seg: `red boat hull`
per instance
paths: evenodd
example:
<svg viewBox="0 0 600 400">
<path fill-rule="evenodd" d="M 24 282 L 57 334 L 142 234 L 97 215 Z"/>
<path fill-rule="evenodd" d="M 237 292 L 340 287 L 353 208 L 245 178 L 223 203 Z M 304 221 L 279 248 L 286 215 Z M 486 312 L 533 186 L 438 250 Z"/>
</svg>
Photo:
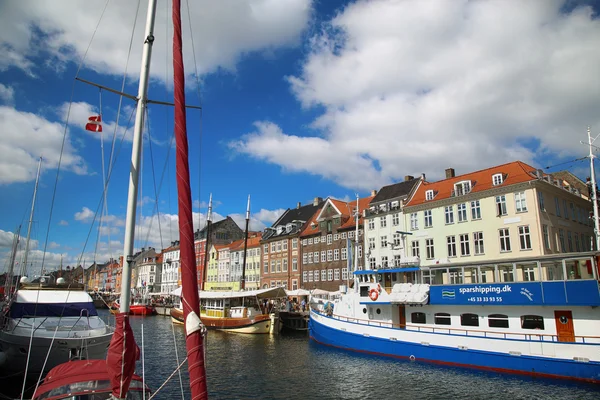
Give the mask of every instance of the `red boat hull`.
<svg viewBox="0 0 600 400">
<path fill-rule="evenodd" d="M 155 315 L 158 313 L 157 312 L 154 306 L 146 305 L 131 305 L 130 308 L 130 314 L 133 315 Z"/>
</svg>

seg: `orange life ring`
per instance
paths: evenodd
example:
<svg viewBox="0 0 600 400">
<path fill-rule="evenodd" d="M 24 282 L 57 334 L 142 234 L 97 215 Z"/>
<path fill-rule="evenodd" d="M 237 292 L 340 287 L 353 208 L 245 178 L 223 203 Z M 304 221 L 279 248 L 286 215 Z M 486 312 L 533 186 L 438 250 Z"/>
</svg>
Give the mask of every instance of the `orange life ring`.
<svg viewBox="0 0 600 400">
<path fill-rule="evenodd" d="M 379 293 L 378 292 L 375 288 L 371 289 L 369 293 L 369 297 L 372 301 L 376 301 L 378 298 Z"/>
</svg>

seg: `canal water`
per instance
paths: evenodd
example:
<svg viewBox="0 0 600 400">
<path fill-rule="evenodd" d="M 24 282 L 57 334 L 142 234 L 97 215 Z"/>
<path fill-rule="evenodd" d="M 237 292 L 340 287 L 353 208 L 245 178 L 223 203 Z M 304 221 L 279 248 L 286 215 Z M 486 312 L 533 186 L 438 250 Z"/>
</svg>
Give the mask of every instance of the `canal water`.
<svg viewBox="0 0 600 400">
<path fill-rule="evenodd" d="M 208 388 L 210 399 L 477 399 L 600 399 L 600 387 L 588 384 L 498 374 L 362 355 L 326 347 L 310 341 L 306 333 L 270 335 L 248 335 L 209 331 L 205 344 Z M 142 346 L 142 325 L 144 334 L 143 340 L 144 362 L 139 362 L 136 371 L 139 375 L 144 373 L 148 385 L 155 391 L 164 384 L 155 399 L 175 399 L 190 398 L 187 376 L 187 366 L 182 367 L 182 382 L 177 374 L 165 384 L 166 380 L 177 367 L 176 347 L 181 361 L 185 356 L 185 342 L 183 326 L 171 324 L 169 317 L 154 316 L 150 317 L 132 317 L 131 321 L 138 345 Z M 8 383 L 3 380 L 2 387 Z"/>
</svg>

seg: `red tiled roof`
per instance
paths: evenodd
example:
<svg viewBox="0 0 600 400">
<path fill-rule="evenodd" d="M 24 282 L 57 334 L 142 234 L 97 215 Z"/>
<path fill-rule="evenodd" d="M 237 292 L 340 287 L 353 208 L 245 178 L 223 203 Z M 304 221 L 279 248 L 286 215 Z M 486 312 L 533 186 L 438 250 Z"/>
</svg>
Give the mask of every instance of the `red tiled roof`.
<svg viewBox="0 0 600 400">
<path fill-rule="evenodd" d="M 320 209 L 317 210 L 311 218 L 309 222 L 299 236 L 308 236 L 320 233 L 320 231 L 317 220 L 321 212 L 328 203 L 329 202 L 338 209 L 342 217 L 347 217 L 347 219 L 338 229 L 344 229 L 355 226 L 355 221 L 352 217 L 352 212 L 356 205 L 356 201 L 345 202 L 337 199 L 328 198 Z M 363 218 L 362 212 L 367 207 L 374 196 L 371 196 L 359 199 L 359 205 L 358 205 L 360 214 L 359 219 L 359 225 L 362 224 Z M 315 226 L 313 229 L 313 222 Z"/>
<path fill-rule="evenodd" d="M 406 205 L 406 207 L 435 202 L 441 200 L 451 198 L 453 193 L 455 184 L 464 181 L 471 181 L 471 193 L 481 192 L 496 187 L 502 187 L 529 181 L 535 180 L 536 169 L 533 167 L 520 161 L 517 161 L 505 164 L 446 179 L 435 182 L 423 182 L 417 190 L 414 195 Z M 503 183 L 494 187 L 492 177 L 494 174 L 503 174 Z M 425 195 L 428 190 L 434 190 L 434 196 L 433 200 L 426 200 Z"/>
</svg>

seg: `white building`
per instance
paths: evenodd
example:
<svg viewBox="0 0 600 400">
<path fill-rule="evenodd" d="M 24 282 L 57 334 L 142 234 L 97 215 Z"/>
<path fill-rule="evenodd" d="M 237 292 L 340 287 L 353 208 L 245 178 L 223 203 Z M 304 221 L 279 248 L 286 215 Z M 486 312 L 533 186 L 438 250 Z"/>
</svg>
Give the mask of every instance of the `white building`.
<svg viewBox="0 0 600 400">
<path fill-rule="evenodd" d="M 165 293 L 169 293 L 176 289 L 180 284 L 180 250 L 179 241 L 174 241 L 169 248 L 163 250 L 163 260 L 162 264 L 160 292 Z"/>
</svg>

